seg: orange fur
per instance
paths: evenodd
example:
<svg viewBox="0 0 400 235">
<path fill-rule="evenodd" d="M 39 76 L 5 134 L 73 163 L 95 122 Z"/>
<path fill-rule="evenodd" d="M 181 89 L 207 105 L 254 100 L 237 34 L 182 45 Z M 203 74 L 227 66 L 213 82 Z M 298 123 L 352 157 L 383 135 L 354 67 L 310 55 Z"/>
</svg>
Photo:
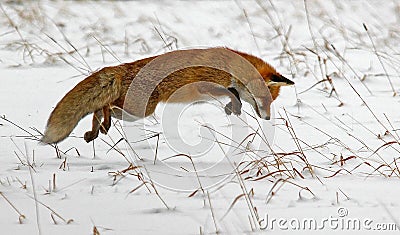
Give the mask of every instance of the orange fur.
<svg viewBox="0 0 400 235">
<path fill-rule="evenodd" d="M 241 98 L 252 104 L 260 116 L 260 108 L 252 98 L 246 98 L 242 96 L 246 88 L 240 85 L 232 87 L 238 91 L 236 95 L 223 88 L 229 88 L 232 84 L 232 74 L 215 68 L 204 66 L 189 67 L 175 71 L 167 76 L 155 87 L 146 105 L 144 113 L 138 112 L 139 108 L 137 103 L 130 103 L 126 99 L 126 95 L 133 80 L 142 68 L 159 56 L 155 56 L 133 62 L 110 67 L 106 67 L 92 74 L 78 84 L 62 98 L 50 115 L 44 135 L 41 141 L 45 143 L 58 143 L 67 137 L 82 118 L 88 114 L 94 113 L 92 130 L 85 133 L 85 140 L 89 142 L 97 137 L 99 130 L 105 134 L 110 126 L 110 116 L 121 118 L 121 109 L 140 118 L 151 115 L 159 102 L 190 102 L 200 99 L 206 95 L 217 96 L 228 96 L 231 100 L 229 108 L 233 108 L 233 113 L 240 114 L 241 102 L 235 98 Z M 274 101 L 279 94 L 280 86 L 294 84 L 281 75 L 271 66 L 259 58 L 245 53 L 226 49 L 239 55 L 248 61 L 257 70 L 264 80 Z M 186 50 L 195 59 L 199 51 L 204 52 L 198 60 L 212 62 L 216 54 L 210 49 Z M 176 59 L 177 63 L 182 60 L 179 56 L 179 50 L 164 54 Z M 269 92 L 265 89 L 257 91 L 256 97 L 264 97 Z M 211 87 L 197 82 L 209 82 L 219 85 Z M 274 83 L 274 77 L 285 82 Z M 227 65 L 231 61 L 224 61 Z M 150 76 L 144 79 L 152 79 Z M 104 121 L 100 124 L 102 117 Z M 255 78 L 248 78 L 250 81 Z"/>
</svg>

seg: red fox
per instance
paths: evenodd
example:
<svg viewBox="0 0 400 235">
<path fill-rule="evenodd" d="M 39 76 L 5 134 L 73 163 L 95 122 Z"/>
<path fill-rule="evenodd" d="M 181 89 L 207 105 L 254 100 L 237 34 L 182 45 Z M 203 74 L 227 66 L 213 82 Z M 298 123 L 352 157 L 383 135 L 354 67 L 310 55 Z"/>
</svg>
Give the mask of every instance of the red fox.
<svg viewBox="0 0 400 235">
<path fill-rule="evenodd" d="M 208 49 L 178 50 L 132 62 L 104 68 L 92 74 L 80 82 L 61 99 L 49 117 L 44 135 L 40 142 L 51 144 L 61 142 L 70 134 L 80 120 L 88 114 L 93 113 L 92 129 L 84 134 L 85 141 L 89 142 L 97 138 L 99 131 L 106 135 L 111 125 L 111 116 L 122 120 L 122 113 L 126 112 L 138 118 L 143 118 L 153 114 L 158 103 L 163 102 L 183 103 L 193 101 L 207 95 L 214 97 L 226 96 L 230 98 L 230 102 L 225 107 L 225 111 L 228 115 L 232 114 L 241 115 L 241 99 L 251 104 L 259 117 L 266 119 L 270 118 L 269 104 L 279 96 L 280 86 L 294 85 L 294 82 L 284 77 L 271 66 L 260 58 L 227 48 L 210 48 Z M 257 79 L 252 74 L 241 70 L 241 75 L 236 76 L 228 71 L 219 69 L 214 66 L 192 66 L 179 69 L 180 65 L 192 61 L 214 65 L 224 66 L 231 69 L 235 69 L 241 66 L 231 57 L 223 56 L 228 52 L 232 54 L 251 65 L 261 79 L 262 84 L 254 83 L 252 89 L 249 84 Z M 157 69 L 162 69 L 166 62 L 178 68 L 168 74 L 153 87 L 149 88 Z M 142 76 L 143 82 L 138 85 L 134 85 L 138 80 L 139 72 L 158 58 L 167 58 Z M 139 102 L 128 101 L 126 96 L 131 85 L 139 91 L 132 96 Z M 204 83 L 181 92 L 177 91 L 184 86 L 199 82 L 213 83 L 217 86 L 210 86 Z M 147 100 L 140 95 L 145 88 L 152 89 Z M 143 112 L 140 114 L 138 103 L 145 102 Z"/>
</svg>

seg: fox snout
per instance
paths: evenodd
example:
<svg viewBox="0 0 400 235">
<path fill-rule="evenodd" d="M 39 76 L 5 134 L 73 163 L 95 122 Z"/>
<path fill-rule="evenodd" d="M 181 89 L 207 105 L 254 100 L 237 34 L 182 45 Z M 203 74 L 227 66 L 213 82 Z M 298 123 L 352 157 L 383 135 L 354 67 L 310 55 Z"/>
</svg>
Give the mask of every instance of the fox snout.
<svg viewBox="0 0 400 235">
<path fill-rule="evenodd" d="M 263 99 L 257 98 L 255 99 L 256 103 L 256 106 L 255 104 L 254 108 L 256 112 L 259 117 L 266 120 L 270 120 L 270 109 L 271 101 L 268 101 L 268 99 L 264 98 Z"/>
<path fill-rule="evenodd" d="M 263 119 L 268 120 L 270 120 L 271 115 L 271 111 L 270 110 L 272 101 L 275 100 L 279 93 L 280 88 L 281 86 L 285 86 L 294 85 L 294 82 L 279 74 L 274 74 L 269 77 L 271 78 L 266 82 L 266 83 L 270 91 L 270 96 L 268 95 L 264 97 L 255 97 L 255 103 L 254 107 L 258 116 Z"/>
</svg>

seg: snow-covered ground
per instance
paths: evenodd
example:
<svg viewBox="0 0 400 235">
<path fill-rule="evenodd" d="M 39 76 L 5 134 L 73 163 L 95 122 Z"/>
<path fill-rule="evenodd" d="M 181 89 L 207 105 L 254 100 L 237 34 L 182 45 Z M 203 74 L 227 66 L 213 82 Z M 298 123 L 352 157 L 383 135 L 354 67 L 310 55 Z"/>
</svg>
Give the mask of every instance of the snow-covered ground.
<svg viewBox="0 0 400 235">
<path fill-rule="evenodd" d="M 322 233 L 399 233 L 400 218 L 400 145 L 400 70 L 400 28 L 400 1 L 290 1 L 122 1 L 118 2 L 88 1 L 5 1 L 1 3 L 0 28 L 0 234 L 246 234 L 267 232 Z M 91 117 L 84 118 L 66 140 L 54 147 L 38 144 L 37 139 L 44 130 L 48 116 L 58 101 L 76 84 L 91 72 L 105 66 L 131 61 L 177 49 L 214 47 L 225 46 L 259 56 L 274 66 L 279 72 L 295 81 L 296 86 L 283 88 L 273 107 L 274 117 L 271 121 L 254 120 L 252 106 L 245 104 L 243 115 L 226 117 L 218 102 L 189 105 L 159 105 L 155 116 L 127 127 L 116 119 L 108 135 L 101 135 L 93 143 L 87 144 L 81 136 L 90 128 Z M 121 141 L 122 131 L 132 133 L 129 145 Z M 180 114 L 179 119 L 170 119 L 162 113 Z"/>
</svg>

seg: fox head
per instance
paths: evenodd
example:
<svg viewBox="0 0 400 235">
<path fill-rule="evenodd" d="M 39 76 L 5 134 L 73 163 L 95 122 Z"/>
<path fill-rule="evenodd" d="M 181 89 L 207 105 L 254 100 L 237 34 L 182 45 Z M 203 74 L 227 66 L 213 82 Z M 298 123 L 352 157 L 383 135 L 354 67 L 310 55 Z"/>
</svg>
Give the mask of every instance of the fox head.
<svg viewBox="0 0 400 235">
<path fill-rule="evenodd" d="M 278 97 L 281 87 L 284 86 L 294 85 L 294 82 L 288 79 L 275 70 L 275 68 L 260 58 L 252 55 L 234 50 L 227 48 L 229 50 L 241 56 L 245 59 L 256 69 L 263 79 L 265 83 L 265 87 L 261 84 L 256 84 L 252 86 L 252 94 L 249 93 L 248 89 L 242 88 L 244 87 L 238 89 L 241 98 L 245 101 L 251 104 L 260 118 L 270 120 L 270 106 L 272 102 Z M 269 90 L 270 95 L 265 89 L 266 86 Z"/>
<path fill-rule="evenodd" d="M 287 86 L 294 85 L 294 82 L 288 79 L 279 73 L 271 66 L 263 61 L 262 62 L 261 66 L 260 63 L 254 64 L 259 73 L 265 82 L 265 87 L 260 80 L 254 79 L 254 83 L 251 87 L 251 93 L 248 84 L 247 89 L 241 88 L 238 89 L 239 94 L 242 99 L 251 105 L 252 105 L 258 116 L 263 119 L 269 120 L 271 117 L 271 103 L 278 97 L 281 86 Z M 268 88 L 269 92 L 265 90 L 266 86 Z"/>
<path fill-rule="evenodd" d="M 252 105 L 258 116 L 263 119 L 269 120 L 271 115 L 270 110 L 271 103 L 278 97 L 281 86 L 286 86 L 293 85 L 294 82 L 286 78 L 278 73 L 269 73 L 268 75 L 262 74 L 263 80 L 252 80 L 255 82 L 252 85 L 247 84 L 247 87 L 240 85 L 236 88 L 239 95 L 243 100 Z M 265 86 L 259 83 L 265 82 Z M 251 91 L 248 89 L 251 85 Z M 265 89 L 268 88 L 269 92 Z"/>
</svg>

